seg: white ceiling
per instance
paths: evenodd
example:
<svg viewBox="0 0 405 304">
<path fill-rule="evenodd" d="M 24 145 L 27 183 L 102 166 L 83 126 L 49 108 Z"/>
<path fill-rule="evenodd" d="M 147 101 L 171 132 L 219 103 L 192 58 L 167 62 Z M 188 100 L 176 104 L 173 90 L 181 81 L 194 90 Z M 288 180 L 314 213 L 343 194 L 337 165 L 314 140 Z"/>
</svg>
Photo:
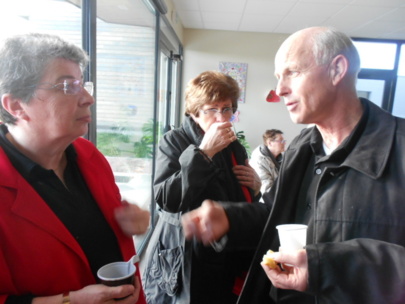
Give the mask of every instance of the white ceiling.
<svg viewBox="0 0 405 304">
<path fill-rule="evenodd" d="M 289 34 L 309 26 L 332 26 L 352 37 L 357 37 L 387 39 L 398 39 L 405 40 L 405 0 L 172 0 L 180 20 L 185 28 L 215 30 L 222 30 L 252 32 L 281 33 Z"/>
</svg>

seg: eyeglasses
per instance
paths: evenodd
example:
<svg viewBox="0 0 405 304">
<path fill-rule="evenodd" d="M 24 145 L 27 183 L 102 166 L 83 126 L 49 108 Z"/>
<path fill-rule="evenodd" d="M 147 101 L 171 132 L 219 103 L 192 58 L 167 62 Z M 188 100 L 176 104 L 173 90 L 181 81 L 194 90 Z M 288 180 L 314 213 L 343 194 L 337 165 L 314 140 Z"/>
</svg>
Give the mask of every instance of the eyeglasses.
<svg viewBox="0 0 405 304">
<path fill-rule="evenodd" d="M 288 141 L 284 140 L 272 140 L 272 142 L 277 142 L 283 144 L 284 144 Z"/>
<path fill-rule="evenodd" d="M 236 108 L 226 107 L 221 110 L 216 108 L 204 109 L 199 110 L 201 111 L 206 115 L 213 116 L 217 114 L 218 113 L 222 114 L 224 116 L 228 116 L 233 114 L 235 109 Z"/>
<path fill-rule="evenodd" d="M 37 87 L 37 89 L 43 89 L 47 90 L 54 89 L 61 90 L 63 91 L 65 95 L 76 95 L 82 91 L 82 89 L 84 89 L 92 96 L 93 96 L 94 88 L 94 83 L 92 82 L 88 82 L 82 83 L 82 81 L 81 80 L 73 79 L 67 79 L 60 83 L 54 85 L 46 83 L 40 84 L 41 85 L 51 85 L 50 87 L 46 88 L 41 87 Z"/>
</svg>

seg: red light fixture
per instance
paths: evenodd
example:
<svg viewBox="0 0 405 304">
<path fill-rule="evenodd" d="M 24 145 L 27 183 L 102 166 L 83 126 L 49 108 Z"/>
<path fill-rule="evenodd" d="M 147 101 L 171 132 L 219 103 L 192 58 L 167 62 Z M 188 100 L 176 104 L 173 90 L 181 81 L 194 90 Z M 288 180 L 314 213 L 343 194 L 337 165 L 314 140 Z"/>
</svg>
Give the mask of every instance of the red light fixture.
<svg viewBox="0 0 405 304">
<path fill-rule="evenodd" d="M 266 101 L 269 102 L 280 102 L 281 99 L 280 98 L 276 93 L 275 90 L 271 90 L 268 94 L 266 98 Z"/>
</svg>

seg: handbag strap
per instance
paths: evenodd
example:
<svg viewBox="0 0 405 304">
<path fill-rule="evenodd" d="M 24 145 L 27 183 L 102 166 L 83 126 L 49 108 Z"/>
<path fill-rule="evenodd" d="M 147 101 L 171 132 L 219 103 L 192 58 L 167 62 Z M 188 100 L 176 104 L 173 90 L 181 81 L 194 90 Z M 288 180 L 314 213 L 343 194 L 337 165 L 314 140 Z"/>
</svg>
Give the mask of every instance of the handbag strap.
<svg viewBox="0 0 405 304">
<path fill-rule="evenodd" d="M 181 221 L 181 213 L 170 213 L 165 211 L 161 209 L 158 210 L 158 211 L 160 215 L 159 216 L 162 220 L 172 225 L 180 227 L 182 226 Z"/>
</svg>

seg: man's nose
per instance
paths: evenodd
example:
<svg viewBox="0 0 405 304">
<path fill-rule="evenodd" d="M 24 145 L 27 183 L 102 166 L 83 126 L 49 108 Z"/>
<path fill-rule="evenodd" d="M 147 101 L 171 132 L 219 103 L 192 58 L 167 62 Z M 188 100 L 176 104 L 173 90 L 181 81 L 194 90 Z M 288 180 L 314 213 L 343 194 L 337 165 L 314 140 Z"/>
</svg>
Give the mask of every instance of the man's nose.
<svg viewBox="0 0 405 304">
<path fill-rule="evenodd" d="M 277 83 L 276 90 L 276 94 L 281 97 L 286 95 L 288 92 L 288 87 L 286 81 L 284 79 L 280 78 Z"/>
</svg>

